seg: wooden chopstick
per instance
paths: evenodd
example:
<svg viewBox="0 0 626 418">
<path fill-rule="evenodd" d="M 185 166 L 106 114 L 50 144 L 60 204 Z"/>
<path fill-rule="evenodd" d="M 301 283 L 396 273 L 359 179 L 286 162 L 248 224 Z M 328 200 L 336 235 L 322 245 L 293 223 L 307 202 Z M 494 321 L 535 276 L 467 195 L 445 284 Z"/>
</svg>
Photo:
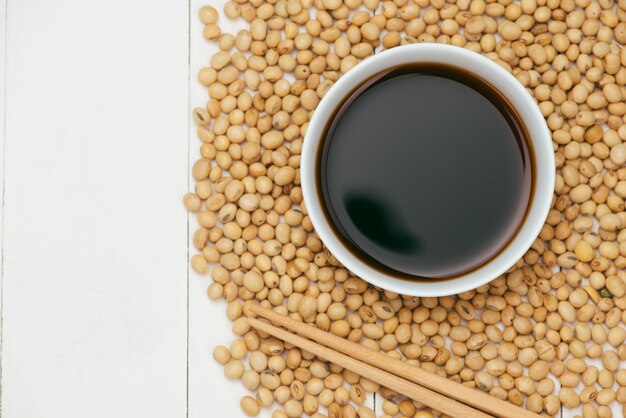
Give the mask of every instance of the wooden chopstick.
<svg viewBox="0 0 626 418">
<path fill-rule="evenodd" d="M 486 393 L 466 386 L 420 368 L 409 366 L 405 363 L 373 350 L 326 332 L 307 324 L 293 319 L 256 304 L 251 304 L 248 310 L 258 315 L 290 330 L 349 356 L 398 376 L 429 389 L 448 398 L 456 400 L 492 415 L 503 418 L 541 418 L 539 415 L 508 402 L 494 397 Z"/>
<path fill-rule="evenodd" d="M 295 334 L 254 318 L 247 318 L 248 323 L 255 328 L 300 348 L 371 380 L 454 418 L 493 418 L 493 416 L 478 410 L 419 385 L 346 355 Z"/>
</svg>

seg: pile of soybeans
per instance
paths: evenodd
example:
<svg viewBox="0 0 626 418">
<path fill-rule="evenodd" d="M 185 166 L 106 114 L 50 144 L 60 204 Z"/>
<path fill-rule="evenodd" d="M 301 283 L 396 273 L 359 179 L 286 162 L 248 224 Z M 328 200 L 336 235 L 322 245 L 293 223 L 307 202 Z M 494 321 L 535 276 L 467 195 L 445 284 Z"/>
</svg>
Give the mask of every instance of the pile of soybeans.
<svg viewBox="0 0 626 418">
<path fill-rule="evenodd" d="M 229 0 L 221 12 L 208 5 L 199 10 L 205 38 L 220 47 L 197 76 L 210 98 L 193 110 L 202 157 L 192 167 L 196 190 L 184 196 L 184 205 L 196 215 L 199 226 L 192 238 L 197 251 L 191 258 L 192 269 L 208 278 L 208 297 L 225 300 L 235 337 L 230 347 L 216 346 L 213 353 L 228 378 L 241 380 L 250 393 L 241 399 L 242 412 L 255 417 L 263 407 L 273 411 L 272 418 L 437 417 L 444 416 L 359 376 L 250 328 L 245 320 L 247 304 L 256 302 L 345 338 L 544 415 L 584 418 L 626 416 L 626 211 L 626 47 L 626 0 L 262 0 Z M 533 245 L 512 269 L 488 284 L 458 295 L 434 298 L 407 297 L 370 286 L 341 265 L 317 238 L 303 202 L 299 171 L 303 137 L 316 106 L 337 79 L 374 53 L 401 45 L 427 42 L 451 44 L 485 55 L 513 74 L 533 95 L 551 130 L 557 169 L 555 191 L 547 221 Z M 224 18 L 245 21 L 246 29 L 233 34 L 223 33 L 219 25 Z M 366 394 L 377 392 L 378 412 L 364 405 Z"/>
</svg>

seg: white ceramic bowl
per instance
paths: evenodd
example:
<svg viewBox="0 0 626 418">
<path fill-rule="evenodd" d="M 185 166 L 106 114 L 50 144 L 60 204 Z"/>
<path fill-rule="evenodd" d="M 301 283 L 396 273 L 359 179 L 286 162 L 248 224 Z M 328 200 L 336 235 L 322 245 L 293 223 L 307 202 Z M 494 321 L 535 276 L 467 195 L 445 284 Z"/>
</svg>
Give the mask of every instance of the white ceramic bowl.
<svg viewBox="0 0 626 418">
<path fill-rule="evenodd" d="M 304 142 L 301 163 L 301 178 L 304 198 L 309 216 L 320 238 L 331 252 L 344 266 L 363 279 L 379 287 L 401 294 L 419 296 L 438 296 L 454 294 L 473 289 L 490 281 L 502 274 L 518 261 L 533 243 L 544 223 L 549 210 L 554 189 L 555 167 L 551 136 L 540 110 L 528 92 L 512 75 L 495 63 L 479 54 L 457 47 L 439 44 L 414 44 L 394 48 L 380 53 L 360 63 L 336 82 L 320 102 L 309 125 Z M 533 173 L 534 191 L 524 220 L 517 233 L 502 251 L 477 269 L 449 279 L 409 280 L 383 273 L 363 263 L 345 247 L 328 222 L 322 208 L 321 193 L 318 193 L 315 168 L 318 149 L 322 144 L 325 127 L 335 110 L 354 89 L 376 74 L 399 65 L 419 62 L 440 63 L 460 68 L 470 72 L 489 83 L 507 99 L 523 121 L 530 139 L 535 164 Z"/>
</svg>

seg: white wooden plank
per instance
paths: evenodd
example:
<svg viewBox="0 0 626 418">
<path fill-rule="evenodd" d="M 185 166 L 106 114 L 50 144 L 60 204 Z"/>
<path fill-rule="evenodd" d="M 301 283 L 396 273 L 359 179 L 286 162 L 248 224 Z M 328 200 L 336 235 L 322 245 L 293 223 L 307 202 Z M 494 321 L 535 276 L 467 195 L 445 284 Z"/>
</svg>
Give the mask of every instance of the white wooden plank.
<svg viewBox="0 0 626 418">
<path fill-rule="evenodd" d="M 222 301 L 210 301 L 206 295 L 206 290 L 211 280 L 209 275 L 199 275 L 190 269 L 189 280 L 189 379 L 188 398 L 189 418 L 203 418 L 209 416 L 238 417 L 243 415 L 239 406 L 241 396 L 255 395 L 247 391 L 239 381 L 229 381 L 223 374 L 223 367 L 214 361 L 211 354 L 214 347 L 220 344 L 228 346 L 235 338 L 231 330 L 231 323 L 225 315 L 226 303 Z M 218 50 L 216 43 L 206 41 L 202 35 L 203 26 L 198 17 L 198 11 L 204 4 L 209 4 L 219 10 L 220 17 L 218 22 L 223 32 L 234 34 L 247 24 L 242 20 L 234 22 L 223 16 L 223 6 L 226 0 L 191 0 L 190 15 L 190 100 L 191 108 L 205 105 L 208 97 L 206 87 L 201 86 L 197 80 L 197 74 L 200 69 L 208 64 L 210 56 Z M 199 158 L 199 143 L 193 121 L 189 139 L 190 149 L 190 165 Z M 194 215 L 190 219 L 190 236 L 198 226 Z M 264 409 L 258 417 L 269 418 L 271 414 L 271 409 Z M 196 251 L 190 243 L 190 257 Z M 192 178 L 188 188 L 193 191 L 194 183 Z"/>
<path fill-rule="evenodd" d="M 183 417 L 186 413 L 186 270 L 186 214 L 180 203 L 187 177 L 188 87 L 188 2 L 161 0 L 112 0 L 104 2 L 77 0 L 9 1 L 4 238 L 4 323 L 2 416 L 6 418 L 107 417 Z"/>
<path fill-rule="evenodd" d="M 0 0 L 0 366 L 2 359 L 2 311 L 3 307 L 2 298 L 3 258 L 3 240 L 4 190 L 4 145 L 5 137 L 4 132 L 5 124 L 5 120 L 6 64 L 6 0 Z M 0 380 L 0 414 L 1 412 L 1 393 L 2 389 Z M 0 368 L 0 378 L 1 376 L 1 366 Z"/>
<path fill-rule="evenodd" d="M 213 302 L 206 297 L 206 290 L 211 281 L 209 274 L 199 275 L 190 269 L 189 280 L 189 391 L 188 399 L 189 418 L 197 418 L 211 416 L 237 417 L 244 416 L 239 406 L 240 397 L 255 394 L 246 390 L 239 381 L 229 381 L 223 374 L 223 368 L 214 361 L 211 354 L 214 347 L 221 344 L 227 346 L 236 338 L 231 331 L 231 323 L 225 315 L 226 303 L 222 301 Z M 227 0 L 191 0 L 190 17 L 190 98 L 191 108 L 205 105 L 208 97 L 206 87 L 201 86 L 197 80 L 197 73 L 202 67 L 207 66 L 211 55 L 219 49 L 216 43 L 206 41 L 202 35 L 203 26 L 198 17 L 198 11 L 204 4 L 209 4 L 218 9 L 220 16 L 218 21 L 223 33 L 236 34 L 238 30 L 249 25 L 242 18 L 235 21 L 227 19 L 223 13 L 223 6 Z M 190 165 L 200 157 L 199 150 L 200 143 L 198 139 L 192 122 L 190 133 Z M 194 215 L 190 219 L 190 257 L 196 251 L 191 242 L 191 236 L 198 226 Z M 278 404 L 263 410 L 258 417 L 269 418 L 273 409 L 279 409 Z M 188 190 L 193 190 L 194 182 L 191 178 Z M 368 402 L 373 407 L 373 396 Z"/>
<path fill-rule="evenodd" d="M 225 314 L 226 305 L 224 301 L 211 301 L 207 298 L 206 290 L 211 280 L 209 275 L 199 275 L 190 269 L 189 280 L 189 379 L 188 398 L 189 418 L 222 417 L 238 417 L 243 415 L 239 406 L 239 401 L 242 396 L 249 394 L 239 381 L 230 381 L 223 375 L 223 367 L 214 361 L 211 354 L 214 347 L 220 344 L 228 346 L 234 338 L 231 329 L 231 324 Z M 222 11 L 225 0 L 192 0 L 190 10 L 190 108 L 206 105 L 208 97 L 206 88 L 200 85 L 197 79 L 198 70 L 208 64 L 211 54 L 218 50 L 217 45 L 204 39 L 202 33 L 203 26 L 198 17 L 198 11 L 204 4 L 210 4 L 218 9 L 220 13 L 219 23 L 223 32 L 236 33 L 239 27 L 243 27 L 242 23 L 237 24 L 225 18 Z M 196 135 L 195 126 L 192 121 L 189 138 L 190 158 L 190 165 L 200 157 L 199 150 L 200 143 Z M 195 216 L 190 214 L 190 238 L 198 226 Z M 192 177 L 189 184 L 189 190 L 194 190 L 194 182 Z M 197 251 L 190 243 L 190 256 Z M 269 413 L 265 412 L 260 415 L 269 417 Z"/>
</svg>

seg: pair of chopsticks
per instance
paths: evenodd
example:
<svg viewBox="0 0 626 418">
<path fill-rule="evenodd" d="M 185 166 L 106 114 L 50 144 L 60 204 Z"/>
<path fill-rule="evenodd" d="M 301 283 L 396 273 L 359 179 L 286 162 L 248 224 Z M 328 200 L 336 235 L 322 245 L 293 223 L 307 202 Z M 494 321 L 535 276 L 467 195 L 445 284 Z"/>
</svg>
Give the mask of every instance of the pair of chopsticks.
<svg viewBox="0 0 626 418">
<path fill-rule="evenodd" d="M 515 405 L 417 367 L 411 366 L 380 353 L 275 312 L 256 304 L 250 304 L 249 311 L 287 329 L 282 329 L 255 318 L 247 318 L 248 323 L 253 327 L 364 377 L 438 411 L 455 418 L 486 418 L 490 417 L 513 418 L 540 418 L 540 416 Z"/>
</svg>

